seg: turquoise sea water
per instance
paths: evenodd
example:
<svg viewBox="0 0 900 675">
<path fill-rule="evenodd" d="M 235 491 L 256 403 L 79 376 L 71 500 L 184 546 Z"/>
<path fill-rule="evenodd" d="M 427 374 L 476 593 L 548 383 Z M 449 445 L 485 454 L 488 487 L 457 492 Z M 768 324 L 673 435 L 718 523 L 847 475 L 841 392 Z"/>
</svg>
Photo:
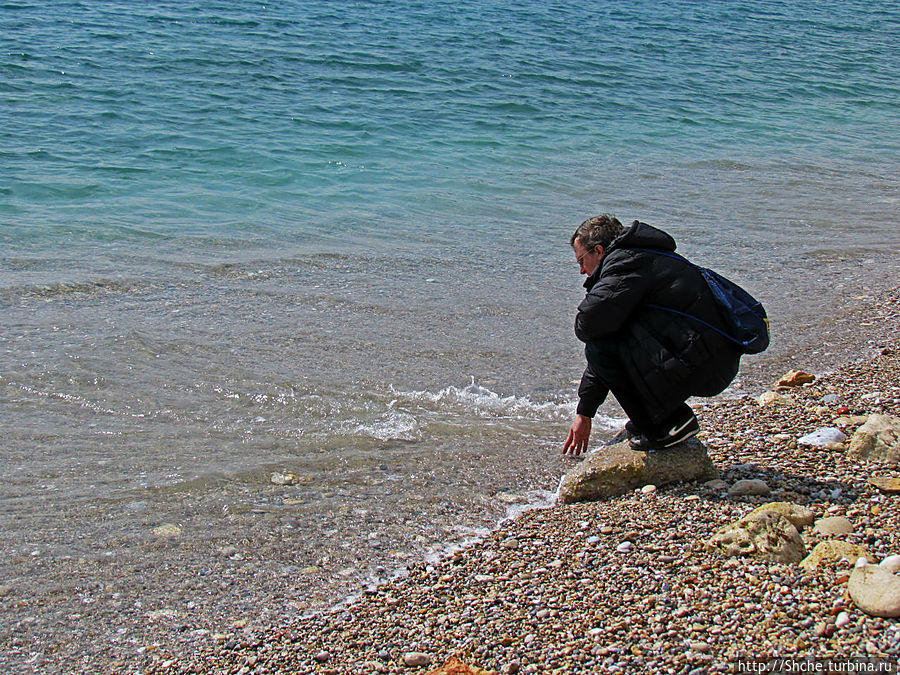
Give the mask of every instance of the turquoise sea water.
<svg viewBox="0 0 900 675">
<path fill-rule="evenodd" d="M 4 442 L 0 457 L 0 496 L 9 555 L 53 532 L 48 559 L 87 555 L 113 542 L 125 552 L 159 521 L 174 520 L 212 545 L 238 537 L 221 515 L 230 501 L 289 504 L 315 534 L 309 555 L 336 547 L 334 512 L 348 530 L 390 531 L 396 548 L 420 551 L 494 518 L 495 491 L 527 501 L 566 465 L 555 455 L 571 417 L 582 356 L 570 326 L 581 283 L 567 241 L 575 224 L 601 211 L 644 220 L 675 234 L 685 253 L 738 279 L 767 303 L 776 330 L 771 359 L 788 352 L 860 286 L 897 278 L 900 153 L 900 6 L 892 2 L 493 2 L 483 1 L 71 2 L 0 3 L 0 395 Z M 346 554 L 362 573 L 385 553 L 375 545 Z M 268 481 L 271 471 L 296 472 L 304 480 L 288 494 Z M 10 575 L 40 577 L 25 561 Z M 60 528 L 61 503 L 73 512 Z M 185 494 L 198 505 L 185 512 Z"/>
</svg>

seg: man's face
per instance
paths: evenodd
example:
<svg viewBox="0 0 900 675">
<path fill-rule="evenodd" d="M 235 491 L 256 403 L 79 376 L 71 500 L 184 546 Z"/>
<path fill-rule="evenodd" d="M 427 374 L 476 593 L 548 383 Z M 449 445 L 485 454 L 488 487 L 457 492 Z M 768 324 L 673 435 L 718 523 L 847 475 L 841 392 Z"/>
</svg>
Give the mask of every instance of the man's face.
<svg viewBox="0 0 900 675">
<path fill-rule="evenodd" d="M 602 255 L 602 247 L 597 246 L 592 249 L 587 249 L 580 240 L 576 239 L 573 244 L 573 248 L 576 261 L 579 265 L 580 273 L 589 275 L 596 269 Z"/>
</svg>

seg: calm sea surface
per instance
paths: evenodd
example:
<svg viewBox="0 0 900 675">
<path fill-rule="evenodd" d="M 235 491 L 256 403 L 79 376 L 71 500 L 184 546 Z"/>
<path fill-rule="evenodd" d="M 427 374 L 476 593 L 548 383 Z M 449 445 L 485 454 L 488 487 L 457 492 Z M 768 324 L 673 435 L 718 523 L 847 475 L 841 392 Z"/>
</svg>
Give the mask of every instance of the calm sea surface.
<svg viewBox="0 0 900 675">
<path fill-rule="evenodd" d="M 459 1 L 110 2 L 0 3 L 0 557 L 17 562 L 2 572 L 15 587 L 68 560 L 113 555 L 136 557 L 153 528 L 172 523 L 202 551 L 245 539 L 252 514 L 279 513 L 272 527 L 303 531 L 295 558 L 322 570 L 321 583 L 427 552 L 494 523 L 506 508 L 543 499 L 568 464 L 557 456 L 574 408 L 583 355 L 570 327 L 582 290 L 567 238 L 577 223 L 602 211 L 644 220 L 672 232 L 686 254 L 739 280 L 767 304 L 777 340 L 770 353 L 747 361 L 763 369 L 814 337 L 846 298 L 898 277 L 900 186 L 900 6 L 893 2 L 717 2 Z M 599 437 L 621 422 L 611 406 L 599 421 Z M 295 474 L 296 485 L 274 486 L 273 472 Z"/>
</svg>

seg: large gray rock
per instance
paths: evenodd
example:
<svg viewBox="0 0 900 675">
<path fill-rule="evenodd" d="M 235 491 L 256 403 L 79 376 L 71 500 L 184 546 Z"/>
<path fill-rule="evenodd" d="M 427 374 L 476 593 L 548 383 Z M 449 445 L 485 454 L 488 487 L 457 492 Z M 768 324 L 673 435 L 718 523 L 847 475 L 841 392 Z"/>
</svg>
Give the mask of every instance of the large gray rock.
<svg viewBox="0 0 900 675">
<path fill-rule="evenodd" d="M 848 456 L 852 458 L 879 462 L 896 463 L 900 462 L 900 418 L 879 414 L 871 414 L 863 425 L 858 428 L 851 438 L 848 452 Z"/>
<path fill-rule="evenodd" d="M 707 481 L 718 477 L 718 473 L 708 456 L 705 446 L 693 437 L 686 442 L 667 449 L 651 453 L 635 451 L 627 441 L 600 448 L 591 453 L 581 462 L 564 475 L 559 486 L 559 500 L 564 503 L 596 500 L 618 496 L 649 484 L 658 486 L 683 481 Z"/>
<path fill-rule="evenodd" d="M 869 615 L 883 617 L 895 617 L 900 616 L 900 578 L 890 572 L 887 568 L 875 565 L 866 565 L 852 569 L 848 585 L 848 591 L 852 600 L 863 611 Z"/>
<path fill-rule="evenodd" d="M 799 563 L 806 555 L 806 550 L 797 528 L 784 516 L 774 511 L 757 511 L 716 531 L 707 543 L 707 547 L 728 557 L 752 557 L 774 562 L 787 563 Z"/>
</svg>

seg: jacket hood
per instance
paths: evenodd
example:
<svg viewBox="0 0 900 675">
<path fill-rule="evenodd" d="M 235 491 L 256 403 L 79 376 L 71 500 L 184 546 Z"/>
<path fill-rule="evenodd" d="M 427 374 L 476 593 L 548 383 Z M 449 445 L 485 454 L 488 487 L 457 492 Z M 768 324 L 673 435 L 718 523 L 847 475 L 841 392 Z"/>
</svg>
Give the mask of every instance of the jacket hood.
<svg viewBox="0 0 900 675">
<path fill-rule="evenodd" d="M 635 219 L 630 227 L 612 241 L 605 251 L 604 260 L 612 251 L 631 248 L 650 248 L 670 252 L 676 251 L 676 242 L 670 235 L 659 229 Z M 584 283 L 584 288 L 591 289 L 601 275 L 603 260 Z"/>
<path fill-rule="evenodd" d="M 609 250 L 620 248 L 652 248 L 670 252 L 676 250 L 676 242 L 670 235 L 659 229 L 645 223 L 635 220 L 628 229 L 611 242 Z"/>
</svg>

